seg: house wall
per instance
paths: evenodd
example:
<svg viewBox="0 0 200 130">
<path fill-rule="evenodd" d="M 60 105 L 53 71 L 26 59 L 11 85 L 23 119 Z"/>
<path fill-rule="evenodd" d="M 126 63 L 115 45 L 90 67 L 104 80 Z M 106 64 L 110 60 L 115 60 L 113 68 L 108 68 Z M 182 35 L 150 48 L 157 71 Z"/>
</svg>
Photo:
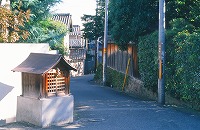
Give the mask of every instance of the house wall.
<svg viewBox="0 0 200 130">
<path fill-rule="evenodd" d="M 21 80 L 21 73 L 17 72 L 12 72 L 11 70 L 21 63 L 21 62 L 25 60 L 31 52 L 40 53 L 48 53 L 49 51 L 49 44 L 18 44 L 20 43 L 14 44 L 9 44 L 1 43 L 0 46 L 0 62 L 1 60 L 0 67 L 0 116 L 0 125 L 11 122 L 15 121 L 16 116 L 17 96 L 21 95 L 22 93 Z"/>
<path fill-rule="evenodd" d="M 86 56 L 86 52 L 84 48 L 72 48 L 71 50 L 70 48 L 70 53 L 68 57 L 66 57 L 66 58 L 72 67 L 76 68 L 78 70 L 76 71 L 71 71 L 71 76 L 76 77 L 76 76 L 80 76 L 84 75 L 84 68 Z"/>
</svg>

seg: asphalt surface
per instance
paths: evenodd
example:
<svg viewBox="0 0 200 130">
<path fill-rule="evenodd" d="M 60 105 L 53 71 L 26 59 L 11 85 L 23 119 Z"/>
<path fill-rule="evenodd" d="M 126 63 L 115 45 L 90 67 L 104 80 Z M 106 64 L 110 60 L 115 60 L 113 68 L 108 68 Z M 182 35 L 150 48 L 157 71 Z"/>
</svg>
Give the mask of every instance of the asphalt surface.
<svg viewBox="0 0 200 130">
<path fill-rule="evenodd" d="M 93 82 L 92 83 L 93 75 L 88 75 L 84 76 L 71 78 L 71 92 L 75 99 L 74 101 L 75 105 L 74 112 L 74 121 L 72 124 L 68 124 L 54 125 L 47 128 L 43 128 L 22 122 L 17 122 L 4 125 L 0 127 L 0 130 L 39 130 L 43 129 L 50 130 L 66 130 L 64 129 L 81 130 L 200 130 L 200 117 L 199 113 L 185 110 L 170 106 L 160 106 L 154 101 L 148 101 L 133 97 L 120 92 L 116 91 L 111 88 L 98 85 Z"/>
</svg>

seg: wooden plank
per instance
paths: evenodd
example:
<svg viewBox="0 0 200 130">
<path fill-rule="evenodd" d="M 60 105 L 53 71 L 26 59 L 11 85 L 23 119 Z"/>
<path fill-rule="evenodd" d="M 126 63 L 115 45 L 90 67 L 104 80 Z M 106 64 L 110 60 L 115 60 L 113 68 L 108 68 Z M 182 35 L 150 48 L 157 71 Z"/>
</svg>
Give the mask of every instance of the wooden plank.
<svg viewBox="0 0 200 130">
<path fill-rule="evenodd" d="M 21 73 L 22 81 L 22 96 L 24 96 L 25 83 L 25 77 L 24 72 Z"/>
<path fill-rule="evenodd" d="M 41 97 L 45 97 L 45 90 L 46 92 L 45 87 L 46 89 L 45 84 L 46 86 L 45 79 L 45 75 L 46 74 L 42 75 L 42 92 Z"/>
<path fill-rule="evenodd" d="M 48 73 L 46 73 L 45 76 L 45 97 L 48 97 Z"/>
<path fill-rule="evenodd" d="M 70 88 L 69 86 L 70 84 L 70 76 L 68 71 L 65 71 L 65 82 L 66 86 L 65 90 L 65 94 L 69 94 L 70 93 L 70 89 L 69 91 Z"/>
<path fill-rule="evenodd" d="M 48 85 L 49 87 L 53 87 L 57 88 L 55 87 L 65 86 L 65 82 L 61 84 L 54 84 Z"/>
</svg>

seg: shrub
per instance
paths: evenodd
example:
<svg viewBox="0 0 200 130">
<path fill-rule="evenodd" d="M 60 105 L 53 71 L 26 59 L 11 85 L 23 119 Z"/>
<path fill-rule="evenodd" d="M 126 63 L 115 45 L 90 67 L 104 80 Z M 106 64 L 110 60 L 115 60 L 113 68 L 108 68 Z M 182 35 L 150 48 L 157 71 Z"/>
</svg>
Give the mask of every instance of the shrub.
<svg viewBox="0 0 200 130">
<path fill-rule="evenodd" d="M 200 92 L 199 94 L 200 86 L 200 66 L 199 68 L 200 62 L 200 45 L 199 47 L 200 39 L 200 34 L 198 33 L 190 33 L 186 31 L 181 31 L 183 32 L 180 32 L 175 36 L 173 40 L 175 44 L 175 54 L 174 58 L 175 72 L 174 76 L 175 80 L 175 86 L 180 94 L 180 97 L 182 100 L 191 102 L 194 101 L 198 103 L 199 103 L 200 99 Z"/>
<path fill-rule="evenodd" d="M 121 90 L 123 85 L 124 79 L 125 74 L 122 73 L 118 71 L 111 68 L 107 67 L 106 84 L 107 86 L 111 86 L 119 90 L 119 89 Z M 97 70 L 95 74 L 94 79 L 95 81 L 101 84 L 103 79 L 103 68 L 102 64 L 99 64 L 97 68 Z M 128 77 L 127 80 L 128 82 Z"/>
<path fill-rule="evenodd" d="M 97 69 L 94 76 L 94 80 L 99 83 L 102 83 L 103 79 L 103 66 L 104 65 L 100 64 L 97 66 Z"/>
<path fill-rule="evenodd" d="M 149 89 L 154 90 L 152 91 L 157 92 L 157 87 L 158 69 L 158 65 L 157 61 L 158 57 L 158 32 L 155 32 L 151 34 L 146 36 L 140 37 L 138 47 L 139 68 L 139 72 L 141 76 L 141 80 L 144 82 L 144 86 L 148 88 Z"/>
<path fill-rule="evenodd" d="M 121 90 L 123 85 L 125 74 L 122 73 L 118 71 L 111 68 L 107 68 L 107 83 L 105 83 L 109 86 L 111 86 L 111 85 L 119 90 Z"/>
<path fill-rule="evenodd" d="M 170 30 L 166 31 L 166 56 L 165 73 L 166 79 L 165 77 L 165 82 L 166 92 L 172 96 L 178 99 L 188 102 L 193 102 L 196 108 L 200 106 L 200 45 L 199 47 L 200 39 L 200 34 L 198 30 L 194 30 L 194 27 L 187 22 L 183 19 L 175 19 L 170 22 L 171 26 Z M 139 66 L 139 71 L 141 76 L 141 80 L 144 82 L 144 86 L 154 91 L 158 90 L 157 89 L 158 69 L 157 57 L 158 53 L 157 47 L 158 41 L 157 42 L 158 36 L 158 31 L 151 34 L 140 38 L 138 46 Z"/>
</svg>

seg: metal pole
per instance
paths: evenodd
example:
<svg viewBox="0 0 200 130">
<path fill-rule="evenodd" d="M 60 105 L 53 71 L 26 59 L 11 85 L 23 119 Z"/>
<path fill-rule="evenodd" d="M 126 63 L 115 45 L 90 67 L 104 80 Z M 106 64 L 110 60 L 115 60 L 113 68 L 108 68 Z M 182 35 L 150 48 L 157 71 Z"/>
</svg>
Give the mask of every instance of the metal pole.
<svg viewBox="0 0 200 130">
<path fill-rule="evenodd" d="M 164 84 L 165 80 L 165 71 L 164 73 L 165 67 L 165 0 L 159 0 L 159 35 L 158 52 L 158 59 L 159 65 L 158 70 L 159 68 L 158 84 L 158 103 L 162 105 L 165 104 L 165 82 Z"/>
<path fill-rule="evenodd" d="M 97 59 L 98 61 L 97 56 L 97 41 L 98 43 L 97 38 L 97 33 L 96 27 L 95 29 L 95 58 L 94 56 L 95 62 L 95 66 L 94 70 L 96 74 L 97 68 L 97 61 L 98 63 Z M 98 9 L 98 0 L 96 0 L 96 16 L 94 16 L 97 17 L 98 11 L 97 13 Z M 96 17 L 95 19 L 95 28 L 97 25 L 97 24 Z"/>
<path fill-rule="evenodd" d="M 106 85 L 106 75 L 107 61 L 107 43 L 108 29 L 108 0 L 105 0 L 105 16 L 104 31 L 104 40 L 103 55 L 103 85 Z"/>
<path fill-rule="evenodd" d="M 126 69 L 126 71 L 123 84 L 122 89 L 122 91 L 124 91 L 125 83 L 126 85 L 126 80 L 129 70 L 130 62 L 131 58 L 129 57 Z"/>
<path fill-rule="evenodd" d="M 97 44 L 97 50 L 96 54 L 97 52 L 96 57 L 97 61 L 96 59 L 97 63 L 97 67 L 98 67 L 99 61 L 99 45 L 100 39 L 99 41 L 100 37 L 98 37 Z"/>
<path fill-rule="evenodd" d="M 96 54 L 97 52 L 96 56 L 97 62 L 97 66 L 98 68 L 99 60 L 99 41 L 97 41 L 97 51 Z"/>
</svg>

